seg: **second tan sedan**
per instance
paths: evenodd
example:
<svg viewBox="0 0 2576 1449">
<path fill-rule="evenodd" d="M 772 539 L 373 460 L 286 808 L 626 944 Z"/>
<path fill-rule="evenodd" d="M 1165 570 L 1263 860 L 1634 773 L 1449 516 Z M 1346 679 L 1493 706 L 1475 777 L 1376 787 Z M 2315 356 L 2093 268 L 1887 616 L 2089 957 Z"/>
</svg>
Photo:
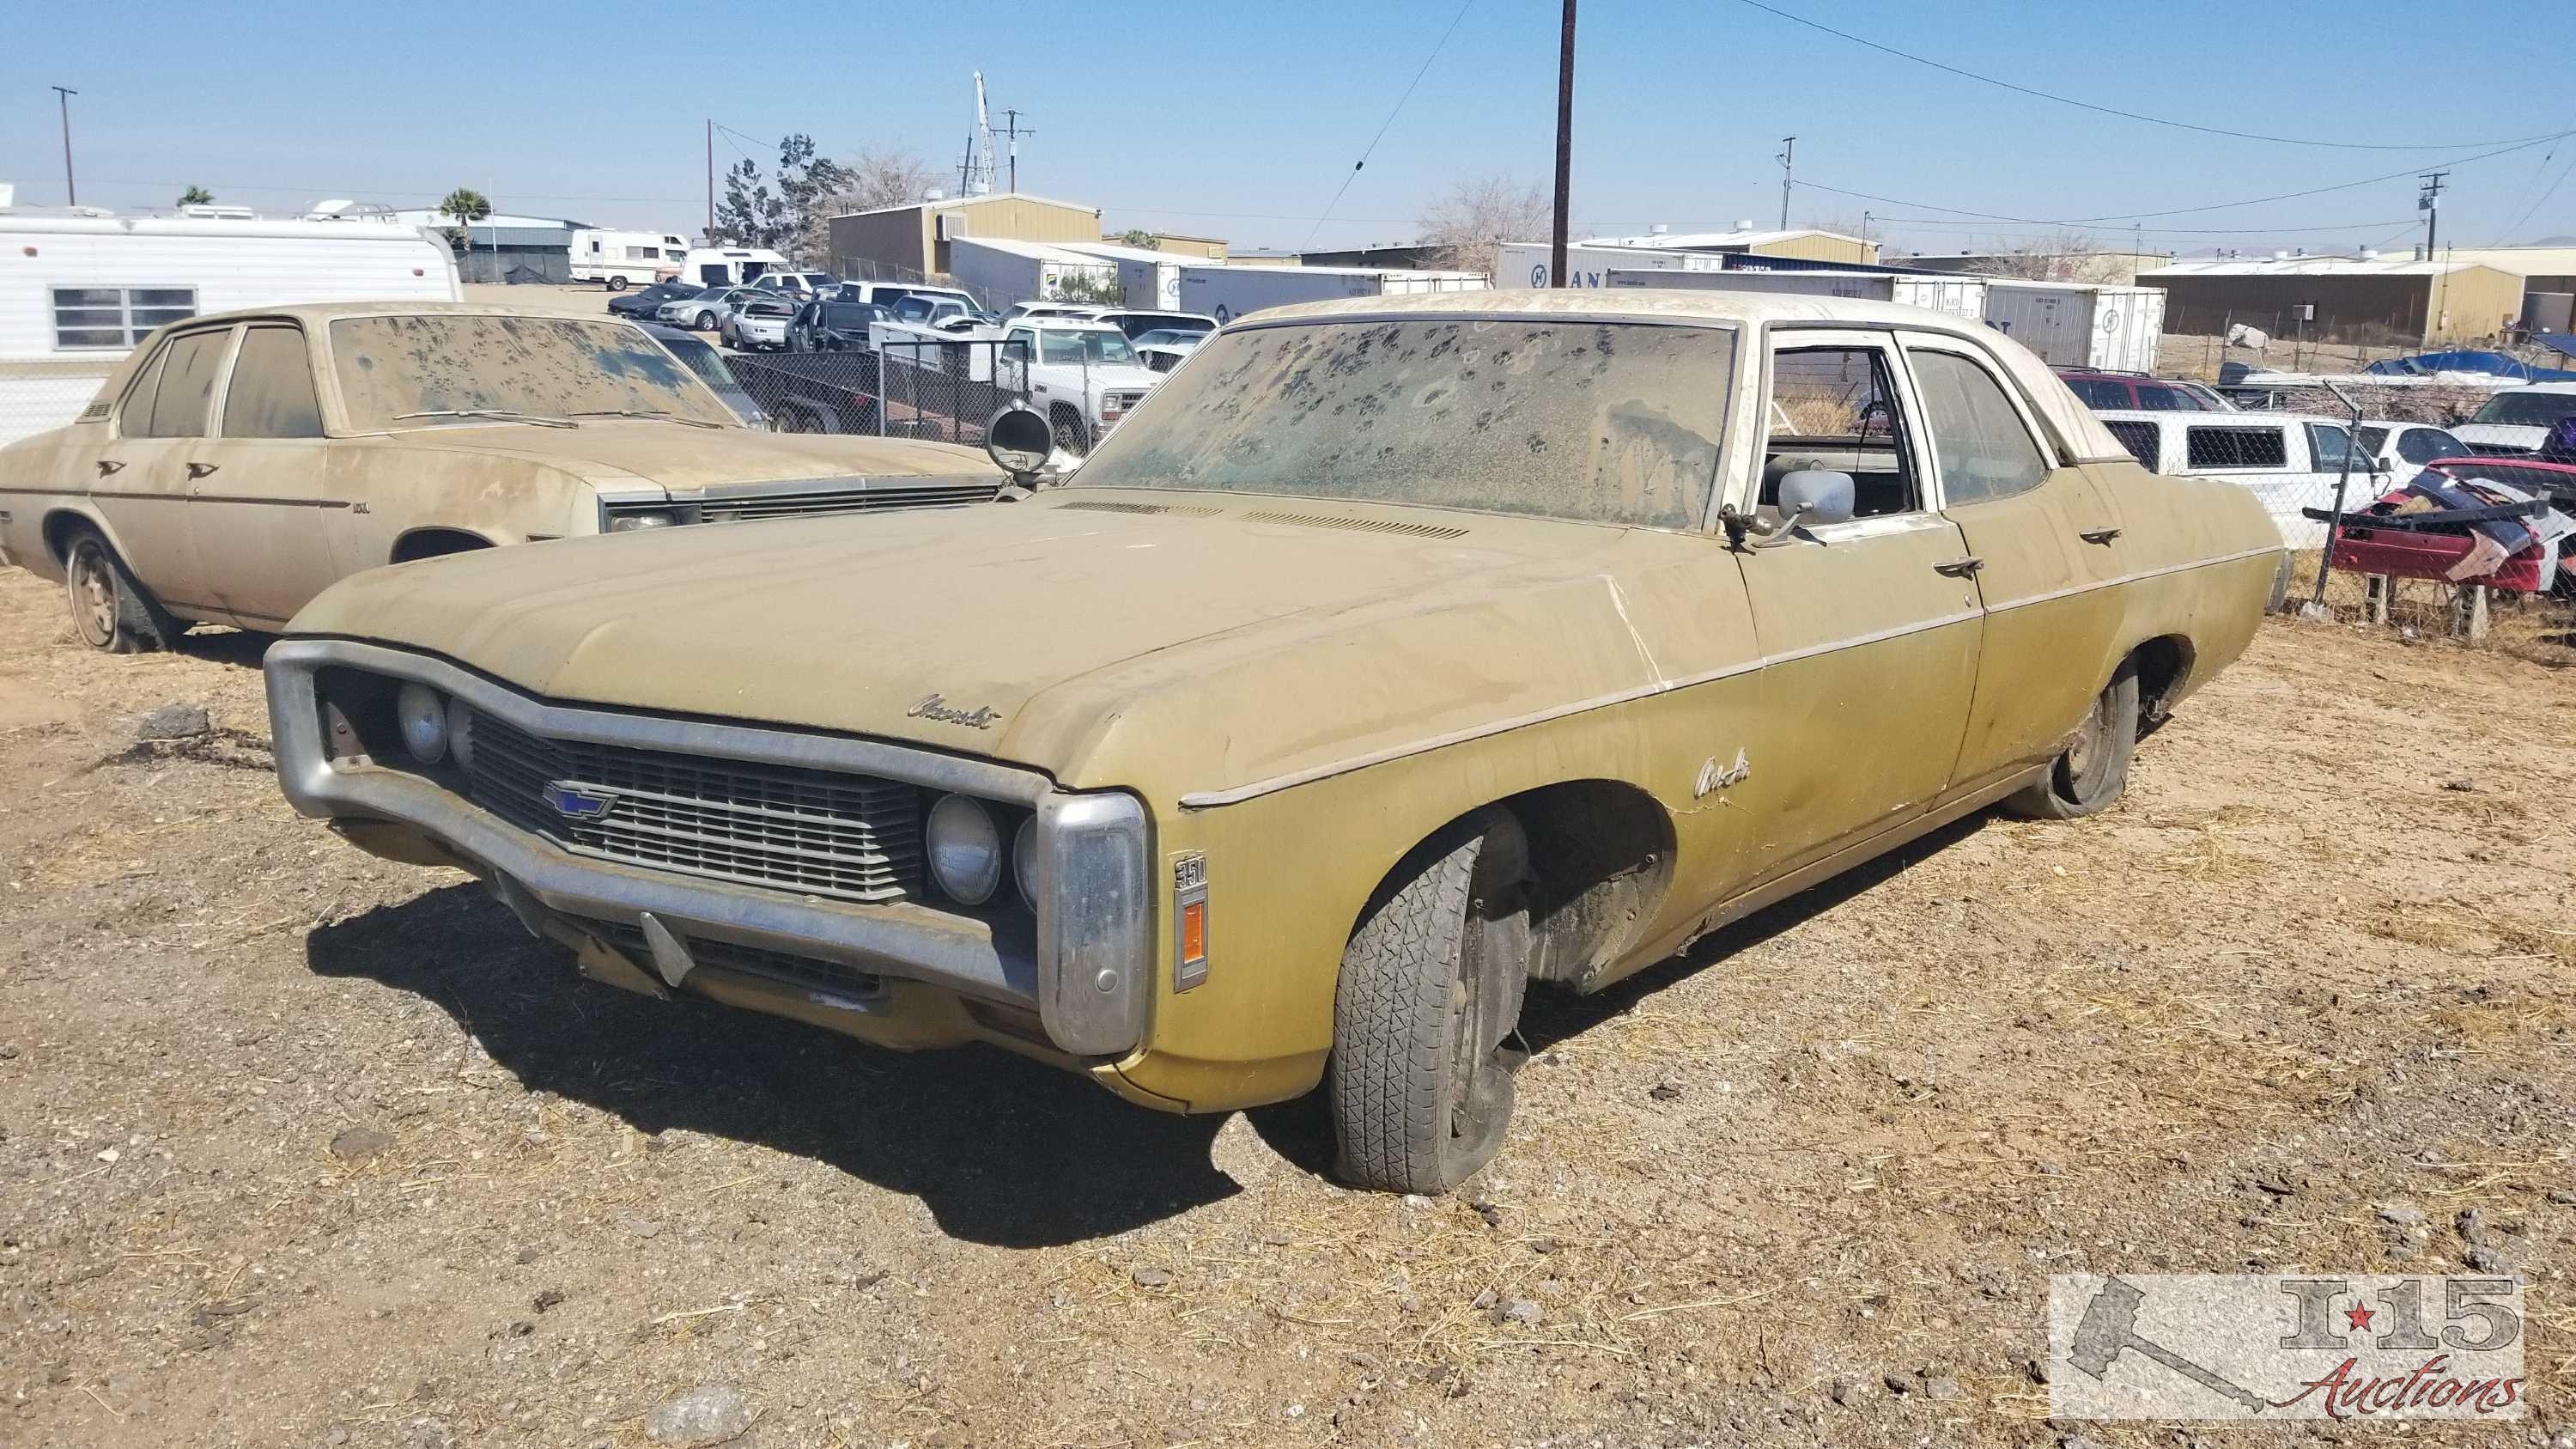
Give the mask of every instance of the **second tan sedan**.
<svg viewBox="0 0 2576 1449">
<path fill-rule="evenodd" d="M 681 524 L 991 501 L 1006 479 L 981 452 L 948 444 L 875 438 L 784 436 L 744 428 L 709 388 L 638 327 L 615 319 L 475 307 L 347 304 L 227 314 L 176 322 L 148 339 L 73 424 L 0 449 L 0 561 L 66 581 L 76 630 L 92 647 L 121 652 L 165 645 L 194 621 L 274 631 L 323 588 L 362 569 L 505 544 Z"/>
</svg>

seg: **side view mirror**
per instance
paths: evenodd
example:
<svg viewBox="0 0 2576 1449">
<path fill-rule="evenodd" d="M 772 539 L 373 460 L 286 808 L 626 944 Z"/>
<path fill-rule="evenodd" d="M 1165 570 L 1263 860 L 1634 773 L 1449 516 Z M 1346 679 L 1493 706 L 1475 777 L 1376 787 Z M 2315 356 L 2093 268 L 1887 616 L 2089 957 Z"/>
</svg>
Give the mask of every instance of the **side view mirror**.
<svg viewBox="0 0 2576 1449">
<path fill-rule="evenodd" d="M 997 412 L 987 424 L 985 446 L 989 456 L 1019 485 L 1028 487 L 1046 466 L 1054 445 L 1053 429 L 1048 420 L 1030 408 L 1014 405 Z"/>
<path fill-rule="evenodd" d="M 1856 483 L 1847 472 L 1821 469 L 1803 469 L 1782 475 L 1778 489 L 1778 505 L 1785 525 L 1819 525 L 1849 521 L 1856 513 Z"/>
</svg>

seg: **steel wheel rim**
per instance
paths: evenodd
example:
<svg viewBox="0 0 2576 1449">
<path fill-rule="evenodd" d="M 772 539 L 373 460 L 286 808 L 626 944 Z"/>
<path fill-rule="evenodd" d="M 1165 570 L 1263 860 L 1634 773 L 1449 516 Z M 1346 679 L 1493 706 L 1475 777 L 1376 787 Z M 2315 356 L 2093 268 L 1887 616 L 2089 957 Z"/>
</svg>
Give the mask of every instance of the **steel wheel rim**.
<svg viewBox="0 0 2576 1449">
<path fill-rule="evenodd" d="M 117 613 L 116 583 L 101 551 L 95 544 L 85 543 L 76 548 L 69 582 L 75 620 L 87 642 L 101 647 L 114 639 Z"/>
</svg>

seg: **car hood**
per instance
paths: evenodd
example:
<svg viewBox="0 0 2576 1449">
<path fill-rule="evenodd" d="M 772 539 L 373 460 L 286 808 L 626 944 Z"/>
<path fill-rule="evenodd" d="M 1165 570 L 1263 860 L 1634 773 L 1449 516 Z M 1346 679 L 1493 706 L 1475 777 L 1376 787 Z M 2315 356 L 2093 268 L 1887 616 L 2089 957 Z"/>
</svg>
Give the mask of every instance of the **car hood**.
<svg viewBox="0 0 2576 1449">
<path fill-rule="evenodd" d="M 293 630 L 426 649 L 553 700 L 858 733 L 1037 767 L 1070 784 L 1100 783 L 1103 739 L 1132 724 L 1119 746 L 1209 756 L 1192 774 L 1210 785 L 1273 773 L 1388 733 L 1407 738 L 1457 722 L 1489 721 L 1650 682 L 1611 575 L 1638 544 L 1732 569 L 1721 542 L 1576 524 L 1345 505 L 1314 509 L 1340 525 L 1264 521 L 1304 513 L 1272 498 L 1197 508 L 1163 494 L 1088 488 L 963 509 L 675 529 L 480 552 L 360 574 L 326 592 L 295 619 Z M 1338 677 L 1370 658 L 1373 684 L 1338 691 L 1297 682 Z M 1516 656 L 1506 669 L 1492 659 L 1504 639 Z"/>
<path fill-rule="evenodd" d="M 348 440 L 352 446 L 408 452 L 461 452 L 551 465 L 623 491 L 633 491 L 639 482 L 682 493 L 733 484 L 803 481 L 858 476 L 998 477 L 998 469 L 982 451 L 952 444 L 852 436 L 781 434 L 735 426 L 707 429 L 645 419 L 588 419 L 571 429 L 514 424 L 437 428 Z"/>
</svg>

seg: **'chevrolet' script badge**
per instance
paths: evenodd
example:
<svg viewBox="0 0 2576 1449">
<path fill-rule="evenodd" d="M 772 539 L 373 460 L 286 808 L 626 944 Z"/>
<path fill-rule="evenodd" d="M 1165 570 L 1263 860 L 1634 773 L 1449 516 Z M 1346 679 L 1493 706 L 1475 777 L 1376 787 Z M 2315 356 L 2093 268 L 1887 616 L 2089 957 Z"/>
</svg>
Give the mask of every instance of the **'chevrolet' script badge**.
<svg viewBox="0 0 2576 1449">
<path fill-rule="evenodd" d="M 567 819 L 583 822 L 594 822 L 609 816 L 618 799 L 613 793 L 584 787 L 565 781 L 554 781 L 544 786 L 543 797 L 554 810 Z"/>
<path fill-rule="evenodd" d="M 1000 713 L 986 706 L 969 710 L 949 705 L 941 694 L 933 693 L 907 710 L 907 717 L 922 718 L 982 730 L 989 729 L 1003 717 Z"/>
</svg>

